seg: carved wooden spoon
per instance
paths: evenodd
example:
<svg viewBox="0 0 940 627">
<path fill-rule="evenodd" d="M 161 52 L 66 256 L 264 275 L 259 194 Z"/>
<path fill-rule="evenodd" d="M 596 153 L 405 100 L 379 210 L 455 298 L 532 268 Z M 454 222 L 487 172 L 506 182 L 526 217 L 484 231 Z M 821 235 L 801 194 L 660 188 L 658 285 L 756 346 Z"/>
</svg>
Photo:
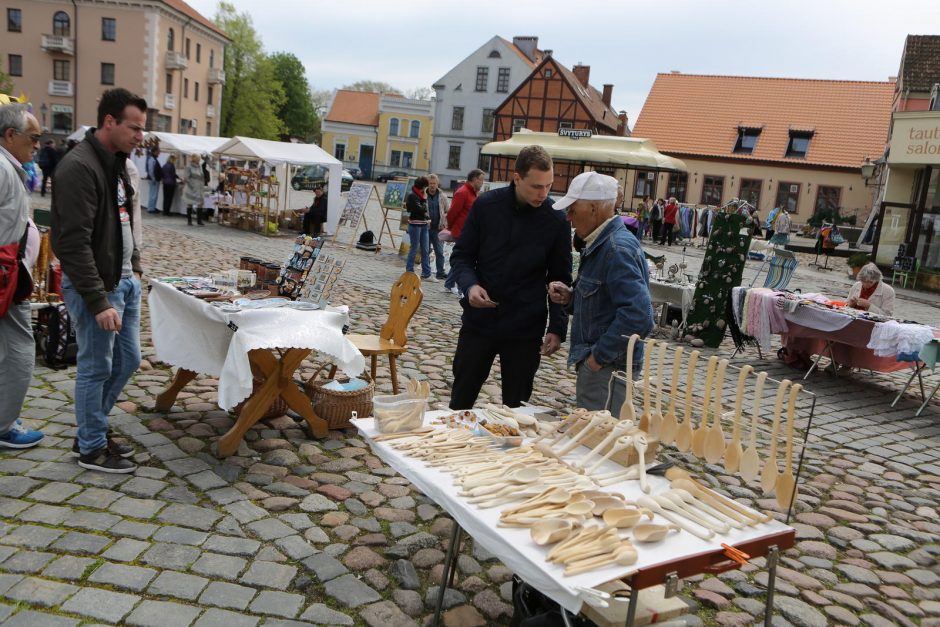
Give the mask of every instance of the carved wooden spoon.
<svg viewBox="0 0 940 627">
<path fill-rule="evenodd" d="M 665 384 L 664 368 L 665 366 L 665 358 L 668 346 L 664 343 L 659 346 L 657 361 L 657 383 L 654 407 L 650 419 L 648 434 L 657 439 L 663 424 L 662 403 L 663 388 Z"/>
<path fill-rule="evenodd" d="M 539 545 L 553 544 L 567 538 L 581 524 L 568 519 L 551 519 L 535 523 L 530 529 L 530 534 L 533 541 Z"/>
<path fill-rule="evenodd" d="M 619 419 L 623 420 L 628 419 L 632 421 L 636 421 L 636 414 L 633 402 L 633 382 L 632 378 L 633 370 L 633 354 L 636 342 L 639 338 L 639 334 L 632 334 L 628 341 L 626 361 L 625 397 L 619 413 Z"/>
<path fill-rule="evenodd" d="M 572 576 L 602 567 L 614 565 L 623 566 L 628 566 L 635 563 L 638 559 L 638 555 L 635 549 L 629 545 L 623 545 L 612 554 L 596 561 L 590 561 L 576 562 L 568 566 L 565 571 L 565 576 Z"/>
<path fill-rule="evenodd" d="M 724 467 L 726 471 L 732 474 L 737 472 L 743 455 L 743 449 L 741 443 L 741 417 L 743 406 L 743 396 L 744 386 L 748 377 L 753 370 L 753 367 L 749 365 L 744 365 L 741 369 L 738 380 L 736 393 L 733 423 L 732 440 L 725 453 L 725 460 Z"/>
<path fill-rule="evenodd" d="M 686 388 L 684 403 L 685 404 L 684 421 L 679 426 L 677 433 L 676 446 L 681 452 L 686 452 L 690 449 L 694 433 L 693 432 L 691 423 L 692 419 L 692 400 L 693 390 L 697 372 L 696 371 L 697 362 L 700 355 L 700 351 L 694 349 L 690 354 L 687 367 Z"/>
<path fill-rule="evenodd" d="M 777 463 L 777 440 L 779 433 L 779 423 L 785 392 L 792 382 L 788 379 L 785 379 L 780 382 L 775 400 L 769 453 L 764 465 L 761 476 L 761 485 L 765 496 L 775 489 L 779 471 Z"/>
<path fill-rule="evenodd" d="M 760 469 L 760 462 L 757 450 L 757 422 L 763 400 L 762 401 L 763 388 L 768 375 L 768 372 L 759 372 L 755 386 L 750 425 L 749 440 L 749 445 L 742 458 L 740 468 L 740 473 L 743 479 L 747 482 L 753 481 L 758 477 Z"/>
<path fill-rule="evenodd" d="M 656 542 L 663 540 L 670 531 L 680 531 L 680 527 L 674 524 L 665 525 L 653 523 L 644 523 L 638 525 L 633 529 L 632 534 L 634 538 L 637 542 L 645 542 L 649 543 Z"/>
<path fill-rule="evenodd" d="M 797 397 L 802 388 L 802 384 L 794 384 L 791 388 L 788 405 L 787 416 L 787 435 L 784 473 L 778 478 L 776 488 L 776 500 L 782 510 L 787 510 L 796 496 L 796 481 L 792 470 L 795 409 Z"/>
<path fill-rule="evenodd" d="M 646 342 L 644 358 L 643 375 L 644 378 L 643 413 L 640 419 L 639 428 L 644 431 L 648 432 L 651 413 L 650 404 L 650 374 L 652 353 L 656 340 L 650 337 Z"/>
<path fill-rule="evenodd" d="M 675 352 L 670 387 L 669 406 L 659 434 L 660 442 L 664 444 L 672 444 L 675 440 L 678 429 L 678 424 L 676 410 L 676 393 L 684 347 L 678 347 Z"/>
<path fill-rule="evenodd" d="M 710 463 L 715 464 L 719 462 L 723 456 L 725 451 L 726 445 L 721 423 L 721 418 L 723 412 L 721 402 L 723 394 L 723 386 L 726 370 L 728 363 L 728 359 L 720 359 L 716 381 L 714 399 L 714 410 L 713 425 L 706 434 L 705 445 L 705 459 Z"/>
<path fill-rule="evenodd" d="M 706 380 L 704 394 L 704 401 L 702 409 L 702 414 L 700 423 L 694 434 L 692 441 L 692 450 L 695 455 L 700 458 L 704 458 L 705 448 L 705 441 L 707 433 L 708 417 L 710 406 L 712 385 L 716 366 L 718 362 L 718 357 L 713 355 L 709 358 L 706 373 Z"/>
</svg>

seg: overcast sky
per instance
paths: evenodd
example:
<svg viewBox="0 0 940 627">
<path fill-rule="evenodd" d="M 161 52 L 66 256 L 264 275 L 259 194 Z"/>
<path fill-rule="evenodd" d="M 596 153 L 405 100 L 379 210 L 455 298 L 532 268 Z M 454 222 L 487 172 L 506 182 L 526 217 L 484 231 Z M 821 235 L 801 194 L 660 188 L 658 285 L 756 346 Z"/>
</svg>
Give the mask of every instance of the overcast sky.
<svg viewBox="0 0 940 627">
<path fill-rule="evenodd" d="M 862 80 L 885 80 L 897 72 L 906 34 L 940 34 L 940 3 L 936 0 L 853 0 L 773 0 L 769 2 L 721 0 L 661 0 L 655 1 L 581 0 L 559 3 L 534 0 L 480 0 L 460 3 L 447 0 L 367 0 L 230 0 L 240 12 L 249 12 L 267 52 L 290 51 L 305 64 L 309 82 L 314 89 L 333 89 L 358 80 L 382 80 L 404 90 L 429 85 L 494 35 L 538 35 L 540 49 L 553 49 L 555 58 L 569 67 L 581 62 L 591 66 L 591 84 L 613 83 L 613 108 L 627 110 L 632 127 L 657 73 L 677 70 L 686 73 Z M 217 0 L 187 0 L 196 9 L 211 19 L 216 12 Z"/>
</svg>

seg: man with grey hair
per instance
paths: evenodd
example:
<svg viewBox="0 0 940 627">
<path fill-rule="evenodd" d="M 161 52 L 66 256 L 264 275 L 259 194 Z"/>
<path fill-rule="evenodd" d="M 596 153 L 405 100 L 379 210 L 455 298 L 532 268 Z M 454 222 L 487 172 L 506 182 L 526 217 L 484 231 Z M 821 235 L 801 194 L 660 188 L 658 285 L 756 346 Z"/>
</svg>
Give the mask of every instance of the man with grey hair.
<svg viewBox="0 0 940 627">
<path fill-rule="evenodd" d="M 574 178 L 565 197 L 555 203 L 555 209 L 564 209 L 576 235 L 584 241 L 578 276 L 572 287 L 556 280 L 548 285 L 549 297 L 553 303 L 570 306 L 573 314 L 568 364 L 576 368 L 576 407 L 592 410 L 607 409 L 616 417 L 625 398 L 625 384 L 617 379 L 609 393 L 609 385 L 613 372 L 622 368 L 627 358 L 633 360 L 634 376 L 641 371 L 643 344 L 636 344 L 632 357 L 626 355 L 626 337 L 636 333 L 645 338 L 654 327 L 647 266 L 639 243 L 614 210 L 618 182 L 612 177 L 593 172 L 585 172 Z"/>
<path fill-rule="evenodd" d="M 14 246 L 17 250 L 18 280 L 9 308 L 0 319 L 0 447 L 19 449 L 36 446 L 43 438 L 42 432 L 25 429 L 19 417 L 32 375 L 35 358 L 35 348 L 32 333 L 29 297 L 31 286 L 27 268 L 31 265 L 25 257 L 29 230 L 29 205 L 26 173 L 22 166 L 31 160 L 39 145 L 41 130 L 38 122 L 23 104 L 0 105 L 0 247 Z M 11 275 L 4 271 L 0 275 L 0 283 Z"/>
</svg>

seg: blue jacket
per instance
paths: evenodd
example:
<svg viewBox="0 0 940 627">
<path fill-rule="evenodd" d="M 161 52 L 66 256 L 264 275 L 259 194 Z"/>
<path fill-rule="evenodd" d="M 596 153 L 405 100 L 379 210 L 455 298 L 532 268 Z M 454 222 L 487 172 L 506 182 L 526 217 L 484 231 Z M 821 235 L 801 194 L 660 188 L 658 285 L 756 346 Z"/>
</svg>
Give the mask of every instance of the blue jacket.
<svg viewBox="0 0 940 627">
<path fill-rule="evenodd" d="M 516 200 L 513 184 L 478 196 L 473 204 L 450 259 L 455 278 L 462 292 L 467 293 L 472 286 L 479 284 L 499 306 L 495 308 L 472 308 L 465 296 L 461 301 L 464 311 L 462 319 L 464 327 L 478 334 L 498 339 L 524 340 L 542 338 L 546 332 L 555 333 L 564 341 L 567 333 L 568 316 L 563 306 L 548 303 L 547 284 L 552 281 L 571 282 L 571 229 L 563 214 L 552 209 L 553 201 L 547 199 L 540 207 L 520 206 Z"/>
<path fill-rule="evenodd" d="M 636 333 L 645 338 L 654 328 L 653 311 L 650 297 L 648 269 L 641 246 L 618 217 L 611 221 L 591 244 L 582 251 L 579 273 L 574 289 L 573 316 L 568 365 L 582 363 L 591 353 L 600 365 L 613 365 L 620 369 L 625 368 L 627 336 Z M 643 346 L 638 343 L 634 350 L 633 363 L 642 360 Z"/>
</svg>

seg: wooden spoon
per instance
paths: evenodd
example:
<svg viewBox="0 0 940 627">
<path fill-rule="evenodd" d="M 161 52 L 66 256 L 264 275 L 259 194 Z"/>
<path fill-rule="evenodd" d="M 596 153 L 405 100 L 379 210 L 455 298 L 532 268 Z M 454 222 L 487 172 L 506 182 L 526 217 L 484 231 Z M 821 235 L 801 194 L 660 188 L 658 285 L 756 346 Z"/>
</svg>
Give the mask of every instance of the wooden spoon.
<svg viewBox="0 0 940 627">
<path fill-rule="evenodd" d="M 551 519 L 538 522 L 533 525 L 530 530 L 530 534 L 533 541 L 539 545 L 554 544 L 567 538 L 581 524 L 575 522 L 570 519 Z"/>
<path fill-rule="evenodd" d="M 780 382 L 775 400 L 769 453 L 764 465 L 761 476 L 761 485 L 765 496 L 775 489 L 779 471 L 777 463 L 777 440 L 779 433 L 779 423 L 784 397 L 787 389 L 792 383 L 789 379 L 785 379 Z"/>
<path fill-rule="evenodd" d="M 710 529 L 720 534 L 727 534 L 730 530 L 730 526 L 726 523 L 722 521 L 718 521 L 696 509 L 688 505 L 680 498 L 671 492 L 667 492 L 653 497 L 658 502 L 664 507 L 673 511 L 680 515 L 684 516 L 702 526 Z"/>
<path fill-rule="evenodd" d="M 540 479 L 541 475 L 538 469 L 529 467 L 517 470 L 507 474 L 503 478 L 498 481 L 492 480 L 488 482 L 488 485 L 478 485 L 464 490 L 459 493 L 460 496 L 481 496 L 503 491 L 507 489 L 516 489 L 526 484 L 534 483 Z M 507 483 L 512 485 L 504 485 Z"/>
<path fill-rule="evenodd" d="M 668 346 L 663 342 L 659 347 L 657 359 L 657 383 L 654 407 L 650 418 L 648 434 L 655 438 L 658 438 L 664 418 L 662 412 L 662 402 L 663 388 L 665 384 L 664 367 L 665 369 L 665 358 Z"/>
<path fill-rule="evenodd" d="M 737 385 L 733 422 L 732 440 L 725 453 L 725 460 L 724 467 L 727 472 L 733 474 L 737 472 L 743 455 L 743 450 L 740 437 L 741 431 L 741 427 L 740 423 L 743 406 L 743 393 L 746 380 L 753 370 L 752 365 L 744 365 L 741 369 Z"/>
<path fill-rule="evenodd" d="M 670 480 L 675 488 L 681 488 L 717 507 L 727 514 L 731 510 L 757 523 L 770 522 L 774 518 L 769 514 L 755 512 L 735 501 L 698 483 L 686 470 L 676 467 L 666 470 L 666 478 Z"/>
<path fill-rule="evenodd" d="M 624 507 L 625 501 L 619 498 L 611 496 L 604 496 L 590 499 L 595 504 L 592 512 L 594 516 L 602 516 L 607 511 L 611 509 L 615 509 Z"/>
<path fill-rule="evenodd" d="M 667 511 L 652 497 L 647 496 L 643 496 L 637 499 L 637 504 L 652 511 L 680 527 L 684 530 L 704 540 L 709 540 L 716 534 L 710 529 L 704 528 L 691 524 L 681 517 Z"/>
<path fill-rule="evenodd" d="M 669 396 L 669 406 L 659 434 L 660 442 L 664 444 L 672 444 L 675 440 L 678 429 L 678 424 L 676 410 L 676 394 L 684 347 L 679 346 L 676 350 L 672 369 L 671 384 Z"/>
<path fill-rule="evenodd" d="M 687 368 L 688 368 L 686 380 L 685 404 L 684 421 L 679 427 L 677 434 L 676 445 L 680 451 L 686 452 L 690 449 L 694 433 L 693 432 L 691 423 L 692 417 L 692 397 L 696 373 L 696 367 L 698 359 L 700 355 L 700 351 L 694 349 L 690 354 Z"/>
<path fill-rule="evenodd" d="M 617 452 L 633 445 L 633 436 L 629 435 L 624 435 L 617 439 L 606 454 L 589 468 L 585 470 L 586 474 L 590 475 L 596 471 L 600 466 Z"/>
<path fill-rule="evenodd" d="M 632 546 L 627 545 L 623 545 L 611 555 L 599 561 L 585 561 L 581 563 L 574 563 L 568 566 L 565 571 L 565 576 L 572 576 L 602 567 L 611 565 L 628 566 L 636 562 L 638 558 L 638 554 Z"/>
<path fill-rule="evenodd" d="M 604 450 L 613 442 L 620 437 L 626 435 L 635 428 L 634 422 L 630 419 L 622 419 L 610 426 L 610 432 L 603 440 L 576 463 L 571 464 L 572 467 L 583 471 L 590 459 Z M 607 425 L 601 425 L 602 428 Z"/>
<path fill-rule="evenodd" d="M 633 538 L 638 542 L 657 542 L 663 540 L 670 531 L 680 531 L 680 527 L 674 524 L 665 525 L 652 523 L 644 523 L 635 526 L 632 532 Z"/>
<path fill-rule="evenodd" d="M 649 494 L 650 488 L 647 481 L 646 470 L 646 463 L 645 456 L 648 446 L 648 442 L 645 435 L 639 434 L 634 436 L 633 443 L 638 456 L 639 481 L 642 492 Z"/>
<path fill-rule="evenodd" d="M 652 338 L 646 340 L 643 371 L 644 383 L 643 390 L 644 388 L 643 402 L 644 406 L 643 413 L 640 419 L 639 428 L 644 431 L 648 432 L 651 413 L 650 404 L 650 373 L 652 353 L 656 340 Z"/>
<path fill-rule="evenodd" d="M 740 471 L 741 476 L 746 482 L 750 482 L 754 480 L 758 477 L 760 468 L 760 462 L 757 450 L 757 423 L 762 401 L 763 387 L 768 376 L 768 372 L 759 372 L 756 383 L 753 402 L 749 438 L 749 445 L 741 460 Z"/>
<path fill-rule="evenodd" d="M 644 514 L 652 521 L 653 515 L 650 510 L 643 508 L 638 509 L 630 507 L 623 507 L 618 509 L 610 509 L 604 512 L 603 519 L 605 523 L 611 527 L 618 528 L 628 528 L 632 527 L 640 521 Z"/>
<path fill-rule="evenodd" d="M 692 450 L 695 455 L 700 458 L 704 458 L 705 448 L 705 441 L 707 433 L 709 408 L 711 397 L 711 390 L 716 366 L 719 360 L 718 357 L 713 355 L 709 358 L 706 373 L 706 379 L 701 420 L 698 428 L 695 432 L 692 441 Z"/>
<path fill-rule="evenodd" d="M 546 557 L 546 561 L 553 561 L 557 555 L 579 543 L 583 543 L 592 541 L 608 531 L 608 528 L 603 526 L 590 526 L 588 527 L 583 527 L 579 532 L 571 534 L 568 538 L 562 541 L 550 550 Z"/>
<path fill-rule="evenodd" d="M 740 529 L 745 525 L 735 516 L 729 516 L 723 512 L 713 507 L 704 501 L 697 498 L 693 494 L 686 490 L 678 488 L 674 488 L 668 492 L 678 497 L 691 507 L 696 508 L 720 522 L 725 523 L 736 529 Z"/>
<path fill-rule="evenodd" d="M 721 423 L 721 418 L 723 412 L 721 402 L 723 394 L 723 387 L 726 370 L 728 363 L 728 359 L 721 359 L 718 366 L 718 372 L 716 377 L 716 381 L 714 399 L 714 414 L 712 427 L 707 432 L 704 445 L 705 451 L 705 458 L 709 463 L 716 464 L 720 461 L 724 454 L 726 445 Z"/>
<path fill-rule="evenodd" d="M 796 481 L 792 470 L 795 409 L 797 397 L 802 388 L 802 384 L 795 384 L 791 387 L 788 405 L 787 414 L 785 466 L 783 474 L 778 478 L 776 488 L 776 500 L 782 510 L 788 510 L 795 497 L 796 491 Z"/>
<path fill-rule="evenodd" d="M 588 423 L 583 429 L 573 436 L 569 442 L 556 452 L 558 457 L 562 457 L 573 450 L 585 436 L 592 432 L 597 425 L 612 418 L 611 414 L 606 411 L 597 411 L 590 419 Z"/>
<path fill-rule="evenodd" d="M 633 402 L 633 383 L 632 379 L 633 367 L 633 355 L 636 342 L 639 338 L 639 334 L 634 334 L 629 337 L 626 356 L 626 370 L 625 393 L 625 398 L 619 413 L 619 420 L 628 419 L 632 421 L 636 421 L 636 414 Z"/>
</svg>

